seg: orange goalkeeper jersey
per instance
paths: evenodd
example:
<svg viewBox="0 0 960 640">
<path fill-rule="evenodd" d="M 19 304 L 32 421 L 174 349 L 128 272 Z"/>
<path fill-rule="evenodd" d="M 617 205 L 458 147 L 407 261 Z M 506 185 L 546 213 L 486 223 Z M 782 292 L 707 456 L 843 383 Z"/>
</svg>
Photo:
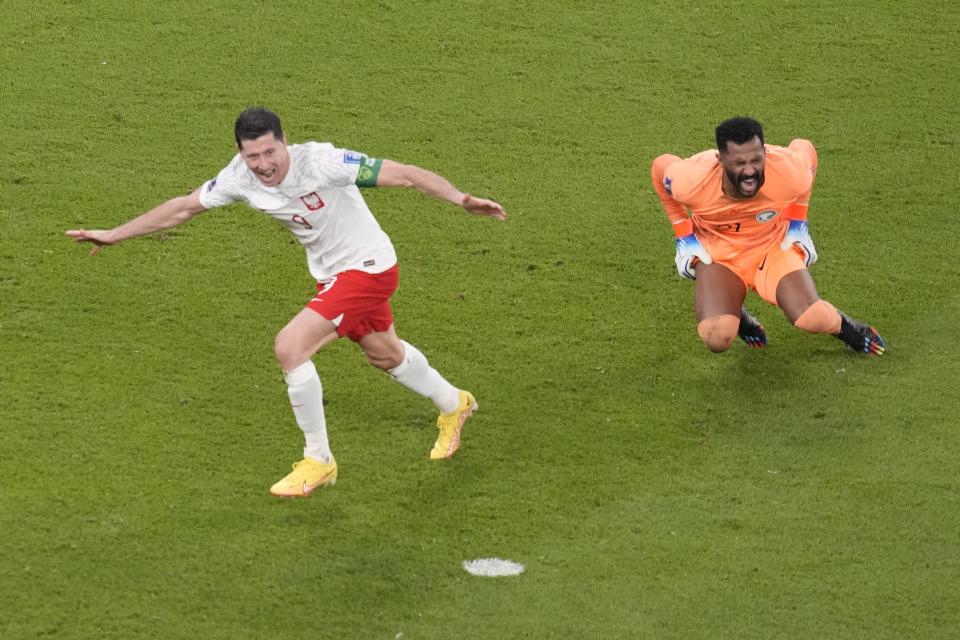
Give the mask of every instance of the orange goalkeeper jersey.
<svg viewBox="0 0 960 640">
<path fill-rule="evenodd" d="M 682 205 L 690 212 L 695 232 L 704 246 L 715 260 L 729 260 L 740 254 L 767 246 L 782 239 L 788 221 L 783 214 L 786 207 L 795 203 L 806 207 L 816 171 L 816 153 L 810 141 L 797 139 L 787 147 L 765 145 L 764 183 L 755 196 L 748 198 L 733 198 L 722 193 L 723 169 L 715 150 L 710 150 L 670 163 L 663 172 L 662 181 L 657 190 L 673 222 L 674 215 L 670 213 L 671 200 Z"/>
</svg>

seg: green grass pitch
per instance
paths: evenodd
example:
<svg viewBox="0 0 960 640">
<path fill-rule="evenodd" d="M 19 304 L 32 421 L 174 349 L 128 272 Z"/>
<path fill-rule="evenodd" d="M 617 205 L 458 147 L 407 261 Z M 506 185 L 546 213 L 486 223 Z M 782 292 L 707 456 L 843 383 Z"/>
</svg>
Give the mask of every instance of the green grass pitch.
<svg viewBox="0 0 960 640">
<path fill-rule="evenodd" d="M 196 2 L 0 2 L 0 110 L 4 144 L 0 175 L 0 639 L 355 638 L 359 639 L 644 638 L 956 638 L 960 632 L 960 407 L 956 318 L 960 315 L 956 189 L 960 152 L 960 16 L 951 2 L 781 2 L 542 1 Z M 394 301 L 398 330 L 453 382 L 475 392 L 481 408 L 465 429 L 463 449 L 447 464 L 426 459 L 435 434 L 433 406 L 367 365 L 354 344 L 336 343 L 317 356 L 341 481 L 305 501 L 273 501 L 266 491 L 299 455 L 301 442 L 272 353 L 273 336 L 313 292 L 301 249 L 270 219 L 240 207 L 217 210 L 173 231 L 106 249 L 93 259 L 63 236 L 64 229 L 111 227 L 213 176 L 232 157 L 232 118 L 251 103 L 277 109 L 292 141 L 316 139 L 437 170 L 462 188 L 505 204 L 508 221 L 479 220 L 408 190 L 366 191 L 368 202 L 399 251 L 403 278 Z M 877 326 L 889 344 L 883 359 L 859 358 L 833 339 L 802 334 L 754 295 L 747 299 L 771 336 L 768 349 L 709 354 L 697 338 L 689 285 L 675 274 L 671 231 L 649 184 L 649 162 L 663 151 L 687 155 L 711 146 L 713 125 L 740 113 L 760 119 L 772 144 L 806 136 L 817 145 L 821 163 L 811 208 L 811 229 L 822 259 L 811 270 L 824 298 Z M 524 575 L 499 579 L 471 577 L 460 562 L 492 555 L 522 562 Z"/>
</svg>

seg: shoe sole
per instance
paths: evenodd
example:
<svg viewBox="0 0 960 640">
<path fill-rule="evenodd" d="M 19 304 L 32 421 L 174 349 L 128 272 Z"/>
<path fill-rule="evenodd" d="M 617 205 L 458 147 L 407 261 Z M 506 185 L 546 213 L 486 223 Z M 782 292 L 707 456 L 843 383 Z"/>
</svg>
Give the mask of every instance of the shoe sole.
<svg viewBox="0 0 960 640">
<path fill-rule="evenodd" d="M 446 454 L 438 458 L 430 458 L 433 459 L 450 459 L 460 447 L 460 438 L 462 429 L 467 419 L 469 419 L 478 408 L 478 404 L 475 400 L 470 407 L 463 413 L 460 416 L 457 427 L 452 438 Z"/>
</svg>

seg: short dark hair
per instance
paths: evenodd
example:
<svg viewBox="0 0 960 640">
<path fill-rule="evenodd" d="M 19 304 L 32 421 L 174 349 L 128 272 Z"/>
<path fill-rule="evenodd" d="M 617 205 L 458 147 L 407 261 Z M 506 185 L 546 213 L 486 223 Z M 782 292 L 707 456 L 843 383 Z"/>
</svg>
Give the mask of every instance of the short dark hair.
<svg viewBox="0 0 960 640">
<path fill-rule="evenodd" d="M 272 133 L 277 140 L 282 140 L 284 136 L 279 116 L 274 112 L 262 107 L 249 107 L 239 114 L 235 123 L 235 139 L 239 148 L 242 140 L 254 140 L 268 133 Z"/>
<path fill-rule="evenodd" d="M 734 117 L 726 120 L 716 127 L 715 131 L 717 148 L 721 152 L 727 151 L 727 143 L 732 142 L 736 144 L 743 144 L 757 137 L 762 145 L 764 141 L 762 125 L 757 121 L 748 117 Z"/>
</svg>

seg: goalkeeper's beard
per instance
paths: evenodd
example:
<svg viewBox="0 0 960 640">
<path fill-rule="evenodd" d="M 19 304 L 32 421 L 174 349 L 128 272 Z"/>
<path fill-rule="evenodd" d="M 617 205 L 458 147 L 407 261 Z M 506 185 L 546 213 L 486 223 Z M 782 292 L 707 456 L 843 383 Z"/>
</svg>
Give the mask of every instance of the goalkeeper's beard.
<svg viewBox="0 0 960 640">
<path fill-rule="evenodd" d="M 740 196 L 746 198 L 755 196 L 764 183 L 765 176 L 763 171 L 758 171 L 756 175 L 754 176 L 756 180 L 756 186 L 752 192 L 745 192 L 741 187 L 741 183 L 746 179 L 751 178 L 731 171 L 725 170 L 728 179 L 734 186 Z"/>
</svg>

